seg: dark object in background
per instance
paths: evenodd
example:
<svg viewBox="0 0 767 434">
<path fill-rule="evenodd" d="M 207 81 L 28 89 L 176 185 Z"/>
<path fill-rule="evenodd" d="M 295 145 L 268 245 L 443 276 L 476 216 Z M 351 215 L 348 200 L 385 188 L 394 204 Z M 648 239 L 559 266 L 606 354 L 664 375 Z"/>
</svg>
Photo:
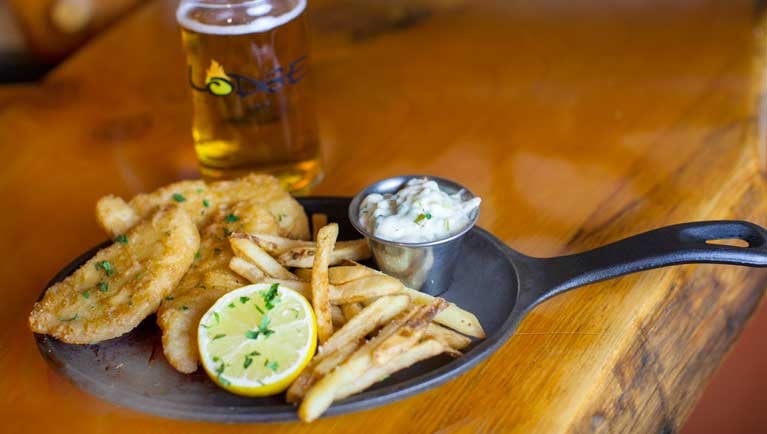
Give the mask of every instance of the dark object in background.
<svg viewBox="0 0 767 434">
<path fill-rule="evenodd" d="M 0 4 L 0 82 L 31 81 L 37 80 L 69 55 L 121 17 L 145 0 L 12 0 Z"/>
</svg>

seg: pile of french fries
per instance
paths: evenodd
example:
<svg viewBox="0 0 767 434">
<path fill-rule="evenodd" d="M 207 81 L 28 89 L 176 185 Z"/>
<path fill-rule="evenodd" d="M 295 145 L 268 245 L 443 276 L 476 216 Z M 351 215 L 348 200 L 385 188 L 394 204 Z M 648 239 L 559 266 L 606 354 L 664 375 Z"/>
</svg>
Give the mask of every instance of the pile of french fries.
<svg viewBox="0 0 767 434">
<path fill-rule="evenodd" d="M 371 253 L 366 240 L 337 241 L 338 224 L 327 224 L 327 216 L 315 213 L 311 218 L 315 242 L 296 240 L 270 235 L 234 233 L 228 238 L 235 255 L 229 263 L 230 269 L 253 283 L 279 283 L 304 295 L 312 304 L 316 316 L 320 346 L 316 355 L 287 391 L 287 402 L 300 404 L 298 413 L 301 420 L 308 422 L 315 420 L 334 402 L 364 390 L 394 373 L 427 358 L 443 353 L 459 356 L 461 350 L 471 343 L 470 337 L 484 338 L 484 332 L 476 316 L 452 303 L 406 287 L 397 279 L 355 262 L 370 258 Z"/>
</svg>

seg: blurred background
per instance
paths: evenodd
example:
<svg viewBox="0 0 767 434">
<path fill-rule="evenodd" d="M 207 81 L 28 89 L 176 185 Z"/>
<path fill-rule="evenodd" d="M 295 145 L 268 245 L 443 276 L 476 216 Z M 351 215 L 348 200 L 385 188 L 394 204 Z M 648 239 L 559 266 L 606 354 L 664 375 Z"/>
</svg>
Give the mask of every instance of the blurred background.
<svg viewBox="0 0 767 434">
<path fill-rule="evenodd" d="M 50 70 L 70 56 L 76 56 L 79 49 L 99 34 L 149 0 L 0 0 L 0 83 L 6 84 L 38 81 Z M 767 432 L 767 404 L 766 399 L 767 393 L 767 353 L 762 343 L 763 335 L 767 330 L 767 313 L 762 307 L 754 316 L 729 355 L 713 378 L 682 431 L 687 434 L 716 432 L 745 433 Z"/>
<path fill-rule="evenodd" d="M 111 24 L 146 1 L 144 0 L 0 0 L 0 82 L 34 81 L 40 78 L 49 70 Z"/>
</svg>

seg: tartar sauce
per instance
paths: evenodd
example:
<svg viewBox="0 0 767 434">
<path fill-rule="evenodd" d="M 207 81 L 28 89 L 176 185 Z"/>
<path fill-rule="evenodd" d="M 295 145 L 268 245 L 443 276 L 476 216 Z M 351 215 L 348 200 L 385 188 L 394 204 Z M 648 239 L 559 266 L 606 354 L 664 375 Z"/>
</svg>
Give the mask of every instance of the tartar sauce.
<svg viewBox="0 0 767 434">
<path fill-rule="evenodd" d="M 436 182 L 427 178 L 415 178 L 408 181 L 405 186 L 394 194 L 381 195 L 376 193 L 368 195 L 361 203 L 359 221 L 370 233 L 382 239 L 401 242 L 428 242 L 446 238 L 461 231 L 470 223 L 472 212 L 479 207 L 481 199 L 476 197 L 466 201 L 462 200 L 463 190 L 451 195 L 441 190 Z"/>
</svg>

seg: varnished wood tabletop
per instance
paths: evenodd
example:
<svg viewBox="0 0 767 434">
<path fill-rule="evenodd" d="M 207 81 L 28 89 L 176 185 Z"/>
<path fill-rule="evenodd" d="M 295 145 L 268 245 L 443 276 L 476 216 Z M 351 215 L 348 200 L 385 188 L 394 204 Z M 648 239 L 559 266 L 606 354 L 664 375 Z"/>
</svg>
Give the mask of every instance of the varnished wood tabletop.
<svg viewBox="0 0 767 434">
<path fill-rule="evenodd" d="M 578 251 L 661 225 L 699 219 L 736 218 L 767 224 L 765 181 L 760 172 L 764 131 L 759 112 L 764 73 L 761 10 L 750 2 L 604 2 L 417 1 L 314 1 L 310 6 L 314 74 L 327 175 L 316 194 L 350 195 L 371 181 L 395 174 L 422 172 L 458 179 L 484 198 L 481 224 L 519 251 L 535 255 L 552 255 Z M 373 410 L 321 420 L 309 426 L 294 424 L 235 426 L 166 420 L 111 405 L 79 391 L 49 367 L 37 351 L 24 319 L 52 273 L 103 238 L 92 213 L 95 200 L 106 192 L 127 196 L 197 173 L 190 135 L 190 105 L 183 58 L 173 15 L 174 1 L 148 4 L 87 45 L 38 84 L 0 88 L 0 223 L 2 300 L 0 304 L 0 413 L 4 432 L 146 433 L 325 432 L 653 432 L 678 429 L 710 376 L 761 299 L 767 280 L 767 271 L 707 265 L 658 270 L 587 287 L 552 299 L 534 310 L 503 349 L 460 378 L 421 395 Z"/>
</svg>

